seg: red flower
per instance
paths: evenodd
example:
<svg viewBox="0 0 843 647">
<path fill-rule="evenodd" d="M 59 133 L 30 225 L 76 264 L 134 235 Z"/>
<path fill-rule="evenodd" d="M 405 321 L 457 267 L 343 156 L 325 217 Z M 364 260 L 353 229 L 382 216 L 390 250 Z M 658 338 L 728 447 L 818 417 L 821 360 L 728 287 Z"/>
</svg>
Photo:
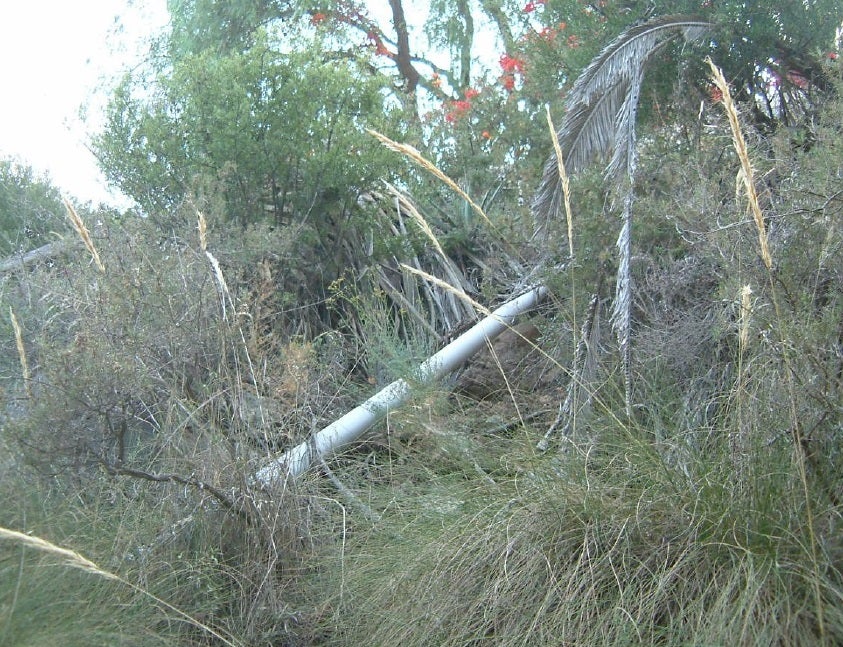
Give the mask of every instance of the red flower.
<svg viewBox="0 0 843 647">
<path fill-rule="evenodd" d="M 311 20 L 311 25 L 317 25 L 323 23 L 327 19 L 327 15 L 321 12 L 317 12 L 312 15 Z"/>
<path fill-rule="evenodd" d="M 827 52 L 826 58 L 832 61 L 834 61 L 838 60 L 839 56 L 837 52 Z"/>
<path fill-rule="evenodd" d="M 571 48 L 576 48 L 580 46 L 580 42 L 578 36 L 573 34 L 568 37 L 567 42 L 568 46 Z"/>
<path fill-rule="evenodd" d="M 488 130 L 484 130 L 481 134 L 481 137 L 485 139 L 490 140 L 492 136 Z"/>
<path fill-rule="evenodd" d="M 536 4 L 534 2 L 530 1 L 524 7 L 522 11 L 526 13 L 534 12 L 536 8 Z"/>
<path fill-rule="evenodd" d="M 445 118 L 446 122 L 453 124 L 468 113 L 471 109 L 471 105 L 470 101 L 464 100 L 452 100 L 445 104 L 446 109 L 450 107 L 450 110 L 446 110 Z"/>
<path fill-rule="evenodd" d="M 709 96 L 713 102 L 717 103 L 723 100 L 723 94 L 721 90 L 715 85 L 711 85 L 709 88 Z"/>
<path fill-rule="evenodd" d="M 464 95 L 466 100 L 469 100 L 479 96 L 480 92 L 479 90 L 473 88 L 469 88 L 465 90 Z"/>
<path fill-rule="evenodd" d="M 500 64 L 503 70 L 508 73 L 519 72 L 523 73 L 524 69 L 524 60 L 504 54 L 500 59 Z"/>
<path fill-rule="evenodd" d="M 501 82 L 504 87 L 507 91 L 512 92 L 514 89 L 515 84 L 515 80 L 514 75 L 510 74 L 506 74 L 501 77 Z"/>
</svg>

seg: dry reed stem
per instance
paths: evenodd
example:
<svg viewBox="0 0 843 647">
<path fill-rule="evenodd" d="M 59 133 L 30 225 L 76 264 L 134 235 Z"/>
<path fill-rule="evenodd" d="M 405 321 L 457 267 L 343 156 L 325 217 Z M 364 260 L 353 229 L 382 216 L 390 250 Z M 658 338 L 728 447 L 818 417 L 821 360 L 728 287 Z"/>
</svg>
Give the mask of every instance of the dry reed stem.
<svg viewBox="0 0 843 647">
<path fill-rule="evenodd" d="M 740 314 L 740 321 L 739 338 L 741 350 L 747 348 L 749 337 L 749 325 L 752 313 L 752 303 L 751 296 L 753 292 L 750 285 L 744 285 L 741 291 Z"/>
<path fill-rule="evenodd" d="M 808 463 L 813 462 L 810 455 L 805 451 L 793 379 L 793 371 L 789 352 L 785 351 L 783 355 L 787 369 L 787 386 L 791 419 L 791 430 L 798 471 L 805 499 L 805 512 L 810 541 L 809 547 L 811 554 L 814 576 L 813 580 L 817 620 L 821 644 L 825 644 L 825 623 L 823 607 L 823 596 L 820 585 L 821 573 L 818 556 L 818 542 L 814 525 L 814 514 L 811 494 L 808 482 Z M 778 321 L 782 321 L 781 310 L 773 288 L 772 259 L 769 251 L 766 231 L 754 184 L 753 172 L 735 107 L 723 74 L 714 64 L 708 56 L 706 60 L 711 68 L 715 85 L 722 93 L 723 101 L 732 131 L 734 145 L 742 164 L 742 170 L 738 177 L 738 182 L 743 182 L 747 193 L 750 208 L 758 230 L 760 248 L 762 259 L 768 272 L 774 307 Z M 789 346 L 781 331 L 783 349 Z"/>
<path fill-rule="evenodd" d="M 30 375 L 26 353 L 22 335 L 22 330 L 10 305 L 9 311 L 11 321 L 15 335 L 16 345 L 19 357 L 26 393 L 28 398 L 32 398 L 30 379 Z"/>
<path fill-rule="evenodd" d="M 236 643 L 224 637 L 220 633 L 164 600 L 113 573 L 104 570 L 77 552 L 61 547 L 39 537 L 30 535 L 17 531 L 0 527 L 0 539 L 7 539 L 12 540 L 39 551 L 59 556 L 63 559 L 64 565 L 82 570 L 109 580 L 119 582 L 146 596 L 180 616 L 190 624 L 208 633 L 230 647 L 238 647 Z"/>
<path fill-rule="evenodd" d="M 204 252 L 207 250 L 207 222 L 203 214 L 197 209 L 198 222 L 197 227 L 199 234 L 200 249 Z"/>
<path fill-rule="evenodd" d="M 399 263 L 400 267 L 431 282 L 441 288 L 453 294 L 473 307 L 485 316 L 490 316 L 492 311 L 473 299 L 466 293 L 462 290 L 420 269 L 415 268 L 404 263 Z"/>
<path fill-rule="evenodd" d="M 563 154 L 559 142 L 556 129 L 553 124 L 549 105 L 546 108 L 546 116 L 557 161 L 557 166 L 563 192 L 566 217 L 569 248 L 569 254 L 572 259 L 574 255 L 573 242 L 573 230 L 572 215 L 570 199 L 570 181 L 564 163 Z"/>
<path fill-rule="evenodd" d="M 748 149 L 743 136 L 737 112 L 728 85 L 721 71 L 713 62 L 709 56 L 705 59 L 712 71 L 712 80 L 721 93 L 724 106 L 730 125 L 733 137 L 733 144 L 741 162 L 742 169 L 738 176 L 738 182 L 743 184 L 758 232 L 762 260 L 769 271 L 772 267 L 772 260 L 768 245 L 767 235 L 763 217 L 760 207 L 754 181 L 754 172 L 749 158 Z"/>
<path fill-rule="evenodd" d="M 462 197 L 480 217 L 484 219 L 491 228 L 492 224 L 480 206 L 473 201 L 462 188 L 457 185 L 453 180 L 429 161 L 413 146 L 396 142 L 372 129 L 367 129 L 367 132 L 376 138 L 388 148 L 408 157 L 421 167 L 435 176 Z"/>
<path fill-rule="evenodd" d="M 195 209 L 197 216 L 197 227 L 199 234 L 200 247 L 206 256 L 212 269 L 221 303 L 222 319 L 227 321 L 227 302 L 231 302 L 231 296 L 224 276 L 218 261 L 214 255 L 207 248 L 207 222 L 201 211 Z"/>
<path fill-rule="evenodd" d="M 37 550 L 62 557 L 65 564 L 111 580 L 120 580 L 119 576 L 103 570 L 93 562 L 74 551 L 60 547 L 41 538 L 5 528 L 0 527 L 0 538 L 11 539 Z"/>
<path fill-rule="evenodd" d="M 68 213 L 69 218 L 74 228 L 77 232 L 91 255 L 97 267 L 101 272 L 105 273 L 105 268 L 93 243 L 89 231 L 81 218 L 68 200 L 64 197 L 63 201 Z"/>
</svg>

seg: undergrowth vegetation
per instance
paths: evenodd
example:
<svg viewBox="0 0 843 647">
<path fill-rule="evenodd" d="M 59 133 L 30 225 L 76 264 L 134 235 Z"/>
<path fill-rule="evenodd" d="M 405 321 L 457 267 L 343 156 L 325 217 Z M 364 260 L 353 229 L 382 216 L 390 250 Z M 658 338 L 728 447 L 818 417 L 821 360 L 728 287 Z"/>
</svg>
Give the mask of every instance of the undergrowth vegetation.
<svg viewBox="0 0 843 647">
<path fill-rule="evenodd" d="M 263 459 L 309 437 L 377 387 L 395 378 L 445 340 L 437 325 L 460 312 L 452 293 L 425 289 L 420 278 L 397 269 L 405 261 L 444 277 L 455 268 L 428 251 L 405 222 L 379 228 L 395 244 L 364 271 L 345 275 L 319 296 L 303 288 L 318 271 L 318 259 L 297 257 L 306 226 L 203 224 L 189 203 L 173 212 L 166 229 L 147 219 L 83 212 L 103 269 L 71 237 L 51 259 L 3 274 L 0 295 L 20 326 L 20 353 L 11 320 L 4 321 L 2 463 L 0 527 L 26 534 L 0 536 L 0 644 L 367 645 L 810 645 L 843 643 L 841 393 L 843 388 L 842 105 L 833 101 L 810 130 L 810 145 L 797 145 L 787 128 L 749 143 L 772 262 L 768 268 L 759 250 L 759 226 L 733 188 L 740 161 L 720 106 L 708 104 L 694 133 L 654 130 L 641 148 L 639 198 L 636 204 L 632 416 L 625 413 L 624 379 L 609 319 L 616 226 L 592 177 L 573 187 L 575 262 L 547 275 L 552 301 L 530 315 L 547 370 L 536 378 L 499 360 L 500 395 L 479 403 L 447 385 L 424 389 L 343 455 L 270 492 L 255 487 L 252 477 Z M 578 393 L 565 434 L 550 434 L 548 452 L 536 449 L 571 390 Z M 590 372 L 569 370 L 588 322 Z M 527 227 L 512 226 L 504 250 L 531 250 Z M 489 296 L 502 287 L 491 260 L 478 281 Z M 565 240 L 565 222 L 557 222 L 550 240 Z"/>
</svg>

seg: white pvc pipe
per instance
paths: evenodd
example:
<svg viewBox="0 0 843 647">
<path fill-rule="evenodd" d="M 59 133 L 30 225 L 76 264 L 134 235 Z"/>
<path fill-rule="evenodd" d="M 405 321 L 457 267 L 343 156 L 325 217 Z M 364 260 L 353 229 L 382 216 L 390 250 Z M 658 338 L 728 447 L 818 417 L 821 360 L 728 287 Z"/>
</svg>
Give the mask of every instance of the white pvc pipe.
<svg viewBox="0 0 843 647">
<path fill-rule="evenodd" d="M 281 482 L 289 475 L 297 476 L 306 471 L 318 456 L 327 457 L 358 438 L 371 426 L 408 401 L 412 393 L 411 385 L 402 378 L 393 382 L 360 405 L 312 436 L 309 440 L 274 457 L 256 472 L 253 480 L 261 486 L 268 487 Z M 501 306 L 473 327 L 425 361 L 415 371 L 411 381 L 427 384 L 441 378 L 455 370 L 480 349 L 509 327 L 517 316 L 530 309 L 546 297 L 548 290 L 542 285 Z"/>
</svg>

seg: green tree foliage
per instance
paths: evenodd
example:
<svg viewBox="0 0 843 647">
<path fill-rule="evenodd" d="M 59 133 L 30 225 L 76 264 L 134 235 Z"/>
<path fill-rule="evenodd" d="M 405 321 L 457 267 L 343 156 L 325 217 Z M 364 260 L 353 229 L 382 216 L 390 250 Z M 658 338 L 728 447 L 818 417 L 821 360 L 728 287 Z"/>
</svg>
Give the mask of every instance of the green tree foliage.
<svg viewBox="0 0 843 647">
<path fill-rule="evenodd" d="M 817 91 L 827 91 L 829 87 L 823 66 L 843 17 L 839 3 L 833 0 L 787 1 L 776 3 L 761 3 L 737 1 L 664 0 L 584 3 L 576 0 L 532 0 L 522 6 L 532 28 L 517 45 L 528 66 L 536 94 L 553 103 L 553 93 L 572 81 L 598 50 L 630 25 L 651 17 L 676 14 L 692 16 L 712 21 L 710 39 L 694 49 L 675 43 L 649 73 L 649 97 L 644 114 L 654 113 L 661 118 L 665 118 L 664 110 L 686 109 L 686 115 L 698 110 L 700 100 L 707 98 L 709 87 L 707 70 L 702 62 L 706 54 L 712 57 L 738 92 L 738 98 L 752 107 L 757 122 L 771 125 L 780 121 L 792 124 L 815 105 Z"/>
<path fill-rule="evenodd" d="M 384 82 L 363 72 L 359 61 L 326 58 L 318 38 L 305 43 L 303 49 L 286 53 L 264 29 L 253 33 L 254 43 L 244 51 L 221 54 L 209 49 L 172 61 L 172 67 L 156 75 L 152 97 L 139 94 L 141 79 L 127 75 L 115 93 L 109 109 L 108 128 L 95 144 L 109 177 L 148 210 L 162 210 L 213 187 L 223 196 L 225 216 L 242 224 L 263 219 L 269 213 L 278 223 L 292 216 L 302 217 L 312 211 L 346 210 L 362 189 L 388 173 L 384 156 L 371 146 L 363 127 L 387 128 L 388 110 L 379 91 Z"/>
<path fill-rule="evenodd" d="M 11 253 L 33 249 L 49 241 L 51 232 L 64 230 L 63 218 L 64 208 L 59 191 L 47 178 L 38 177 L 31 167 L 12 160 L 0 160 L 0 256 L 7 256 Z"/>
<path fill-rule="evenodd" d="M 168 40 L 170 56 L 174 59 L 179 59 L 192 54 L 198 54 L 208 50 L 221 54 L 228 54 L 246 49 L 254 45 L 254 35 L 257 28 L 274 18 L 280 17 L 284 11 L 284 2 L 269 0 L 249 0 L 237 2 L 220 2 L 213 0 L 168 0 L 168 10 L 172 18 L 172 30 Z"/>
</svg>

